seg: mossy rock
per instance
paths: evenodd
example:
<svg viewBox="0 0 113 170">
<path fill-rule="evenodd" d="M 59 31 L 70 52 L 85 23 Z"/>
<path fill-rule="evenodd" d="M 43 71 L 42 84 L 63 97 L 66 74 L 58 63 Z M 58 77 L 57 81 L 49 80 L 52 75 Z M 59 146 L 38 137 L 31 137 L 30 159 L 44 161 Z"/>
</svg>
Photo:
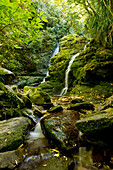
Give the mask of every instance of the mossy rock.
<svg viewBox="0 0 113 170">
<path fill-rule="evenodd" d="M 0 67 L 0 81 L 4 83 L 5 84 L 11 84 L 13 79 L 14 79 L 15 76 L 14 73 L 9 70 L 8 70 L 4 68 Z"/>
<path fill-rule="evenodd" d="M 32 108 L 32 103 L 30 99 L 29 100 L 29 96 L 28 98 L 25 94 L 17 93 L 18 97 L 22 99 L 25 104 L 25 108 L 26 107 L 30 109 Z"/>
<path fill-rule="evenodd" d="M 82 102 L 83 103 L 79 103 L 73 104 L 74 105 L 70 106 L 71 107 L 67 109 L 74 110 L 79 110 L 83 109 L 88 110 L 94 110 L 94 105 L 92 103 Z"/>
<path fill-rule="evenodd" d="M 72 71 L 71 73 L 73 80 L 74 78 L 76 83 L 80 83 L 93 84 L 93 85 L 97 84 L 101 81 L 109 81 L 113 80 L 112 78 L 113 70 L 112 71 L 113 64 L 113 60 L 112 58 L 113 54 L 113 50 L 111 49 L 106 49 L 99 44 L 98 42 L 96 43 L 95 41 L 91 41 L 86 47 L 86 49 L 81 52 L 79 56 L 74 61 L 72 67 Z"/>
<path fill-rule="evenodd" d="M 55 106 L 48 110 L 49 111 L 47 112 L 54 113 L 57 112 L 55 113 L 62 111 L 63 109 L 61 105 L 57 105 L 59 106 Z"/>
<path fill-rule="evenodd" d="M 10 86 L 6 85 L 5 85 L 2 83 L 0 83 L 0 91 L 1 89 L 4 93 L 4 94 L 1 98 L 2 101 L 9 102 L 11 106 L 18 107 L 16 108 L 21 108 L 25 107 L 25 104 L 22 99 L 17 96 L 15 92 L 14 92 Z"/>
<path fill-rule="evenodd" d="M 98 134 L 98 131 L 103 131 L 104 134 L 104 130 L 108 129 L 106 128 L 111 128 L 112 131 L 113 129 L 113 109 L 111 110 L 107 110 L 105 111 L 106 113 L 95 114 L 90 116 L 86 116 L 86 118 L 80 118 L 82 119 L 78 121 L 77 120 L 76 125 L 78 129 L 79 130 L 83 133 L 87 135 L 91 134 L 89 135 L 93 134 L 92 133 L 96 135 L 97 132 Z"/>
<path fill-rule="evenodd" d="M 78 131 L 75 125 L 75 122 L 79 119 L 79 115 L 78 112 L 72 111 L 63 110 L 63 111 L 56 113 L 51 114 L 46 116 L 41 119 L 41 126 L 44 134 L 49 141 L 53 141 L 51 142 L 55 144 L 55 145 L 61 149 L 66 150 L 67 150 L 71 149 L 75 147 L 75 143 L 77 143 L 78 139 Z"/>
<path fill-rule="evenodd" d="M 24 142 L 25 138 L 25 133 L 26 133 L 28 129 L 32 124 L 30 120 L 30 119 L 23 117 L 19 117 L 17 118 L 18 117 L 14 118 L 8 120 L 0 121 L 0 127 L 1 131 L 0 136 L 0 150 L 1 152 L 11 150 L 17 149 L 18 146 Z"/>
<path fill-rule="evenodd" d="M 8 105 L 5 106 L 4 105 L 2 105 L 3 108 L 0 110 L 0 120 L 7 120 L 7 119 L 14 118 L 14 117 L 21 117 L 22 116 L 22 109 L 19 108 L 12 108 L 11 105 L 9 103 L 7 103 Z M 4 107 L 3 106 L 4 106 Z"/>
<path fill-rule="evenodd" d="M 17 165 L 18 164 L 22 162 L 24 158 L 23 157 L 24 152 L 22 148 L 18 148 L 17 150 L 9 151 L 0 153 L 0 169 L 14 169 Z"/>
<path fill-rule="evenodd" d="M 50 96 L 46 93 L 42 91 L 38 88 L 37 87 L 33 87 L 25 86 L 24 89 L 24 93 L 28 94 L 29 93 L 30 100 L 35 104 L 38 105 L 45 105 L 49 103 L 51 103 Z"/>
</svg>

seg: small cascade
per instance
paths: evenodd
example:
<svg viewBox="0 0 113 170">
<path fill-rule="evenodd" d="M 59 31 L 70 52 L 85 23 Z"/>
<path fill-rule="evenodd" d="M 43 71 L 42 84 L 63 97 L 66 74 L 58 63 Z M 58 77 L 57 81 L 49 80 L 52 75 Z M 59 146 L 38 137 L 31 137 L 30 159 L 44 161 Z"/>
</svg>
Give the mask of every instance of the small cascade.
<svg viewBox="0 0 113 170">
<path fill-rule="evenodd" d="M 60 96 L 62 96 L 66 94 L 68 89 L 68 85 L 69 73 L 72 65 L 75 59 L 81 52 L 78 53 L 73 56 L 72 57 L 70 61 L 66 71 L 65 74 L 65 86 L 62 90 L 60 94 Z M 89 42 L 85 45 L 83 50 L 85 50 L 86 47 Z"/>
<path fill-rule="evenodd" d="M 59 51 L 59 43 L 57 41 L 57 46 L 52 54 L 50 58 L 51 58 L 56 55 Z M 46 75 L 41 83 L 44 83 L 45 81 L 45 77 L 49 76 L 49 70 L 48 72 L 47 70 Z M 50 65 L 50 60 L 48 66 L 49 68 Z"/>
<path fill-rule="evenodd" d="M 73 56 L 72 57 L 70 61 L 67 69 L 65 73 L 65 86 L 62 90 L 60 96 L 62 96 L 66 94 L 68 89 L 68 83 L 69 73 L 72 65 L 75 59 L 80 53 L 78 53 Z"/>
<path fill-rule="evenodd" d="M 36 125 L 36 126 L 33 132 L 30 132 L 30 134 L 28 138 L 45 138 L 45 136 L 43 135 L 40 123 L 40 120 Z"/>
</svg>

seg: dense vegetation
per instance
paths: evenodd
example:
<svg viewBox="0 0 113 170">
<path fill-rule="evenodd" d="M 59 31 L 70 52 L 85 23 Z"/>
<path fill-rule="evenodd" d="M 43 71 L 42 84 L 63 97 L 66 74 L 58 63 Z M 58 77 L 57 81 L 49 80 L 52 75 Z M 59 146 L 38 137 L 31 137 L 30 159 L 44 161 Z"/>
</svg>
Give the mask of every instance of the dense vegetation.
<svg viewBox="0 0 113 170">
<path fill-rule="evenodd" d="M 113 36 L 113 1 L 111 0 L 108 1 L 106 0 L 99 1 L 95 0 L 91 1 L 85 0 L 72 0 L 64 1 L 57 0 L 53 1 L 43 0 L 35 1 L 29 0 L 25 1 L 21 0 L 11 0 L 13 1 L 5 0 L 1 0 L 0 5 L 1 12 L 0 15 L 0 65 L 11 70 L 18 74 L 27 74 L 33 72 L 40 72 L 40 70 L 47 68 L 49 59 L 55 46 L 56 46 L 56 42 L 60 40 L 64 35 L 71 34 L 75 34 L 81 35 L 89 39 L 93 38 L 100 43 L 100 45 L 106 48 L 112 48 L 113 44 L 112 42 Z"/>
</svg>

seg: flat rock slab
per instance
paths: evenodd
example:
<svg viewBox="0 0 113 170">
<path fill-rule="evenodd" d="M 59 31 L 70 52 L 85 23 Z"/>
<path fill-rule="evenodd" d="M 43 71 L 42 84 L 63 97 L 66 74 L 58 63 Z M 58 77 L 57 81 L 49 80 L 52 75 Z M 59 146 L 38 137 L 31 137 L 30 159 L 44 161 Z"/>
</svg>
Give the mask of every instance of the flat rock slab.
<svg viewBox="0 0 113 170">
<path fill-rule="evenodd" d="M 86 116 L 88 117 L 83 118 L 80 120 L 76 122 L 76 125 L 78 129 L 79 130 L 83 133 L 89 135 L 87 134 L 95 133 L 99 131 L 103 131 L 104 134 L 104 130 L 108 128 L 112 128 L 113 130 L 113 109 L 111 109 L 109 110 L 104 111 L 104 113 L 97 114 L 90 116 Z"/>
<path fill-rule="evenodd" d="M 44 117 L 44 118 L 41 119 L 41 126 L 44 134 L 47 138 L 47 139 L 52 141 L 53 142 L 61 149 L 68 150 L 74 148 L 76 145 L 77 140 L 78 142 L 78 131 L 75 125 L 75 123 L 79 118 L 79 113 L 75 111 L 69 110 L 64 110 L 58 113 L 54 113 Z"/>
<path fill-rule="evenodd" d="M 0 154 L 0 169 L 12 169 L 16 167 L 19 163 L 21 163 L 24 158 L 23 157 L 23 150 L 22 149 L 18 149 L 18 150 L 9 151 L 1 153 Z"/>
<path fill-rule="evenodd" d="M 22 144 L 25 138 L 25 134 L 28 129 L 31 124 L 32 126 L 32 124 L 31 120 L 25 117 L 15 117 L 17 118 L 12 118 L 8 120 L 0 121 L 0 151 L 3 152 L 1 151 L 6 151 L 15 149 L 21 144 Z"/>
</svg>

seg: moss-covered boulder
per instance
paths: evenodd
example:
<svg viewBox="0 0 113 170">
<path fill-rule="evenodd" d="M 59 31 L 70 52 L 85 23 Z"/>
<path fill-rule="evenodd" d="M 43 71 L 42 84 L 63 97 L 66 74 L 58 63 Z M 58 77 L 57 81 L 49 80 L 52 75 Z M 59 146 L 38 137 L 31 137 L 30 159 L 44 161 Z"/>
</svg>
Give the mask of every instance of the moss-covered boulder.
<svg viewBox="0 0 113 170">
<path fill-rule="evenodd" d="M 1 152 L 5 151 L 12 150 L 16 149 L 20 144 L 22 144 L 25 139 L 25 135 L 27 131 L 32 124 L 32 121 L 31 123 L 30 119 L 23 117 L 15 117 L 17 118 L 13 118 L 8 120 L 0 121 L 0 127 L 1 131 L 0 132 L 0 150 Z"/>
<path fill-rule="evenodd" d="M 91 103 L 85 102 L 81 102 L 83 103 L 77 103 L 72 105 L 67 109 L 74 110 L 82 110 L 80 109 L 89 110 L 94 110 L 94 105 Z"/>
<path fill-rule="evenodd" d="M 44 116 L 41 120 L 41 126 L 44 134 L 47 138 L 48 140 L 53 142 L 55 145 L 61 149 L 68 150 L 76 147 L 76 143 L 78 140 L 78 131 L 75 125 L 75 122 L 79 119 L 79 115 L 78 112 L 66 110 L 61 111 L 63 112 L 55 113 L 51 113 L 50 115 Z"/>
<path fill-rule="evenodd" d="M 63 109 L 64 108 L 60 105 L 56 106 L 55 106 L 49 109 L 48 112 L 50 113 L 54 113 L 57 112 L 55 113 L 62 111 Z"/>
<path fill-rule="evenodd" d="M 0 81 L 4 83 L 5 84 L 11 84 L 13 79 L 14 79 L 15 76 L 14 73 L 9 70 L 8 70 L 4 68 L 0 67 Z"/>
<path fill-rule="evenodd" d="M 30 99 L 34 104 L 39 105 L 46 105 L 51 104 L 50 96 L 49 95 L 38 88 L 37 87 L 33 87 L 25 86 L 24 89 L 24 93 L 28 95 L 29 94 Z"/>
<path fill-rule="evenodd" d="M 23 149 L 19 148 L 19 149 L 11 151 L 4 152 L 0 153 L 0 169 L 11 169 L 15 168 L 18 164 L 22 162 L 24 158 L 23 157 Z"/>
<path fill-rule="evenodd" d="M 71 74 L 73 78 L 74 80 L 75 78 L 75 83 L 83 83 L 93 85 L 97 84 L 101 81 L 113 81 L 112 75 L 113 73 L 112 66 L 113 68 L 113 49 L 109 49 L 102 47 L 99 43 L 94 40 L 92 40 L 80 54 L 74 61 L 72 66 L 72 70 Z"/>
<path fill-rule="evenodd" d="M 0 83 L 0 120 L 9 119 L 9 118 L 18 117 L 24 115 L 23 113 L 23 109 L 28 109 L 26 108 L 30 109 L 32 108 L 32 104 L 30 100 L 26 95 L 19 93 L 17 86 L 11 86 L 5 85 L 2 83 Z"/>
<path fill-rule="evenodd" d="M 2 101 L 9 102 L 12 106 L 16 107 L 21 108 L 25 106 L 25 104 L 22 99 L 17 96 L 15 92 L 14 92 L 10 86 L 6 85 L 5 85 L 2 83 L 0 83 L 0 90 L 4 92 L 4 96 L 3 94 L 2 97 L 0 99 Z"/>
<path fill-rule="evenodd" d="M 110 134 L 113 129 L 113 108 L 108 108 L 110 109 L 107 109 L 97 114 L 92 115 L 84 117 L 82 117 L 80 121 L 79 119 L 76 123 L 76 125 L 78 129 L 79 130 L 86 135 L 92 135 L 93 133 L 93 138 L 101 138 L 101 137 L 105 138 L 106 134 L 109 136 L 106 136 L 110 139 L 111 138 L 111 134 Z"/>
</svg>

